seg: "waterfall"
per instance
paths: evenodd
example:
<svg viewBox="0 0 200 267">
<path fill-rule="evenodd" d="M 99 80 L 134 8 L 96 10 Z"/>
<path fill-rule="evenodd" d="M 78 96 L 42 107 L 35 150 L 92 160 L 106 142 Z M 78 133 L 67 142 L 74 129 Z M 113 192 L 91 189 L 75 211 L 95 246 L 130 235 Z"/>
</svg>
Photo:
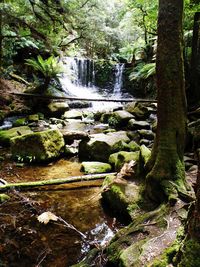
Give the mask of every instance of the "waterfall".
<svg viewBox="0 0 200 267">
<path fill-rule="evenodd" d="M 115 66 L 115 77 L 114 86 L 113 95 L 117 96 L 121 96 L 121 91 L 123 84 L 123 73 L 125 65 L 122 63 L 117 63 Z"/>
</svg>

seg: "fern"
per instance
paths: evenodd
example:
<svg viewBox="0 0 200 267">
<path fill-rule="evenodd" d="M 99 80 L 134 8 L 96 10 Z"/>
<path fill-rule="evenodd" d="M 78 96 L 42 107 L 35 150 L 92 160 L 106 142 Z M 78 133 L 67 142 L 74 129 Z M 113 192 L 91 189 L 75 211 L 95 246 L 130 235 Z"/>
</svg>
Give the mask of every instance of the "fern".
<svg viewBox="0 0 200 267">
<path fill-rule="evenodd" d="M 130 72 L 129 78 L 131 81 L 134 80 L 147 79 L 151 76 L 155 75 L 156 73 L 155 63 L 150 63 L 146 64 L 140 63 L 142 64 L 138 64 L 131 73 Z"/>
</svg>

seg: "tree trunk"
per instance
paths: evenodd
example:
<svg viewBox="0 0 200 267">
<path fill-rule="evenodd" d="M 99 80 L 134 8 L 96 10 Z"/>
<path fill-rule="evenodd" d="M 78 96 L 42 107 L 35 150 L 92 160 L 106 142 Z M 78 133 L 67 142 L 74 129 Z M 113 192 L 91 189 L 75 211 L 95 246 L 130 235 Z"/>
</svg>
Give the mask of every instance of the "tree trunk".
<svg viewBox="0 0 200 267">
<path fill-rule="evenodd" d="M 184 80 L 183 47 L 182 28 L 183 0 L 159 0 L 159 6 L 158 29 L 158 42 L 157 53 L 156 72 L 157 70 L 158 109 L 157 113 L 158 121 L 156 136 L 150 160 L 147 164 L 146 191 L 149 198 L 154 201 L 159 202 L 169 199 L 171 201 L 175 201 L 177 194 L 177 190 L 185 191 L 185 174 L 183 157 L 186 129 L 186 104 Z"/>
<path fill-rule="evenodd" d="M 1 72 L 2 63 L 3 51 L 3 34 L 2 30 L 3 24 L 3 18 L 1 8 L 0 10 L 0 74 Z M 3 0 L 0 0 L 0 4 L 4 3 L 3 2 Z"/>
<path fill-rule="evenodd" d="M 192 44 L 192 48 L 191 67 L 191 73 L 190 90 L 188 94 L 188 99 L 190 100 L 191 104 L 195 104 L 196 103 L 200 104 L 200 12 L 196 12 L 194 18 L 193 35 Z"/>
</svg>

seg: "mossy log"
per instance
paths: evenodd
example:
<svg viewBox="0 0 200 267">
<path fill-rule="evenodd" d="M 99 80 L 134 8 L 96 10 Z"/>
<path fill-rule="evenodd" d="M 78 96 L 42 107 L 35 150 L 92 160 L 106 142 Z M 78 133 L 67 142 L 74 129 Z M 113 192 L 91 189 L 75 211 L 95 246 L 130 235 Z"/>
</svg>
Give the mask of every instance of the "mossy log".
<svg viewBox="0 0 200 267">
<path fill-rule="evenodd" d="M 64 178 L 58 179 L 54 179 L 29 182 L 10 183 L 0 186 L 0 192 L 4 192 L 9 190 L 11 189 L 15 189 L 26 190 L 39 187 L 46 186 L 52 186 L 57 185 L 74 183 L 79 182 L 84 182 L 89 181 L 102 179 L 106 177 L 108 175 L 116 175 L 116 173 L 105 173 L 103 174 L 96 174 L 79 176 L 75 176 Z"/>
</svg>

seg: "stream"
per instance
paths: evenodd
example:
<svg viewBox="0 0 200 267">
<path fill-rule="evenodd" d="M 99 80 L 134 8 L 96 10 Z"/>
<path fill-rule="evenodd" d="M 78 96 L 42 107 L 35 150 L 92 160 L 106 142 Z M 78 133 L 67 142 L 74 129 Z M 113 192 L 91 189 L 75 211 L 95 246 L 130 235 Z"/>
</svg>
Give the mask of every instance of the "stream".
<svg viewBox="0 0 200 267">
<path fill-rule="evenodd" d="M 111 215 L 106 214 L 101 205 L 100 182 L 85 182 L 84 187 L 78 187 L 74 184 L 58 186 L 25 192 L 13 191 L 9 192 L 10 199 L 0 205 L 0 266 L 11 267 L 68 267 L 78 262 L 84 258 L 89 250 L 95 247 L 102 248 L 108 243 L 121 226 Z M 9 149 L 0 147 L 0 178 L 8 182 L 33 181 L 49 179 L 64 178 L 71 176 L 83 175 L 80 170 L 80 164 L 76 157 L 69 159 L 62 158 L 45 165 L 26 165 L 13 162 L 10 158 L 10 154 Z M 115 76 L 112 91 L 101 90 L 95 86 L 95 73 L 94 64 L 85 60 L 68 59 L 66 66 L 68 69 L 68 75 L 65 74 L 61 79 L 61 83 L 64 91 L 71 95 L 86 98 L 102 98 L 110 96 L 117 98 L 123 97 L 121 90 L 123 83 L 123 64 L 117 64 L 114 74 Z M 42 224 L 36 219 L 39 215 L 47 211 L 51 212 L 63 220 L 59 221 L 51 221 L 47 224 Z M 114 103 L 107 103 L 105 104 L 96 102 L 91 109 L 113 108 L 121 105 Z M 4 120 L 1 130 L 11 128 L 15 117 L 11 117 Z M 66 222 L 72 225 L 86 237 L 84 237 L 68 227 L 62 222 Z M 101 258 L 98 266 L 104 266 Z M 74 127 L 71 121 L 69 128 Z M 5 159 L 2 162 L 1 157 Z"/>
</svg>

